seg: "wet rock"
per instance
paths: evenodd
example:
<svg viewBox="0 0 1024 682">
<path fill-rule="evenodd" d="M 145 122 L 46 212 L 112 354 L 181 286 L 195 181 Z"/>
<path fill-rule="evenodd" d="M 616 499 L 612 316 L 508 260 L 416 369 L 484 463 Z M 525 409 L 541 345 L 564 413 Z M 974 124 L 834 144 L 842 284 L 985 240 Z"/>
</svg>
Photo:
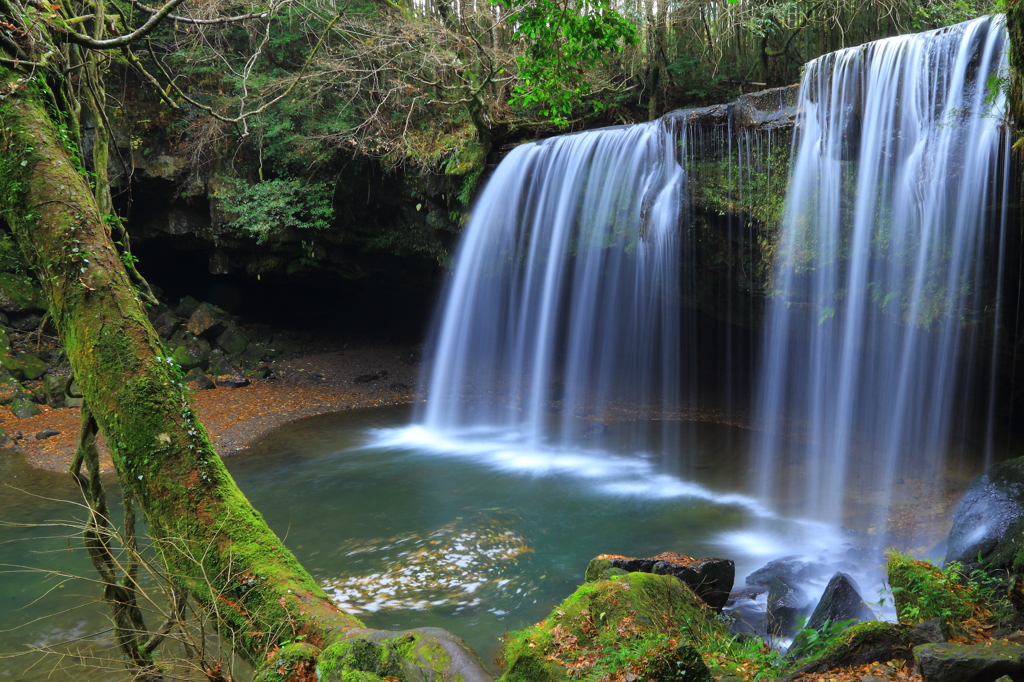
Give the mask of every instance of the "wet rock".
<svg viewBox="0 0 1024 682">
<path fill-rule="evenodd" d="M 865 604 L 855 580 L 846 573 L 837 572 L 830 580 L 814 611 L 808 621 L 807 627 L 818 631 L 822 630 L 827 622 L 835 623 L 852 619 L 862 620 L 870 620 L 874 618 L 874 614 Z"/>
<path fill-rule="evenodd" d="M 190 317 L 186 326 L 187 330 L 196 336 L 218 337 L 226 328 L 227 322 L 225 312 L 208 303 L 201 303 Z"/>
<path fill-rule="evenodd" d="M 48 370 L 47 364 L 37 356 L 31 353 L 18 353 L 17 358 L 21 364 L 23 374 L 25 379 L 30 380 L 34 380 L 44 375 Z"/>
<path fill-rule="evenodd" d="M 13 414 L 20 419 L 27 418 L 41 414 L 39 407 L 31 400 L 27 398 L 17 398 L 11 402 L 10 409 Z"/>
<path fill-rule="evenodd" d="M 35 435 L 36 440 L 44 440 L 49 438 L 60 434 L 60 431 L 55 429 L 49 428 L 43 430 L 39 432 Z"/>
<path fill-rule="evenodd" d="M 919 646 L 924 644 L 941 643 L 946 642 L 946 637 L 943 631 L 942 622 L 941 618 L 936 617 L 930 620 L 920 622 L 913 627 L 909 633 L 909 639 L 914 646 Z"/>
<path fill-rule="evenodd" d="M 233 374 L 215 376 L 215 386 L 231 388 L 239 388 L 249 386 L 251 382 L 249 379 Z"/>
<path fill-rule="evenodd" d="M 81 408 L 84 403 L 84 398 L 80 397 L 71 397 L 69 396 L 66 400 L 66 408 Z"/>
<path fill-rule="evenodd" d="M 361 384 L 369 383 L 375 381 L 385 378 L 389 374 L 385 369 L 377 373 L 361 375 L 352 379 L 352 383 Z"/>
<path fill-rule="evenodd" d="M 765 619 L 767 632 L 776 637 L 787 637 L 795 633 L 798 628 L 798 618 L 807 615 L 810 609 L 810 600 L 805 590 L 797 581 L 787 578 L 773 578 L 768 587 L 768 595 Z"/>
<path fill-rule="evenodd" d="M 862 621 L 874 619 L 874 614 L 865 604 L 854 579 L 845 573 L 837 572 L 830 580 L 818 603 L 807 622 L 806 628 L 798 634 L 791 647 L 790 651 L 796 655 L 809 645 L 809 632 L 823 633 L 829 627 L 842 622 L 852 620 Z"/>
<path fill-rule="evenodd" d="M 209 342 L 202 338 L 191 337 L 185 341 L 185 343 L 176 347 L 171 355 L 171 359 L 182 368 L 186 372 L 194 368 L 198 368 L 205 369 L 209 363 L 211 348 Z"/>
<path fill-rule="evenodd" d="M 81 398 L 83 397 L 80 389 L 76 381 L 72 380 L 67 386 L 67 396 L 71 398 Z"/>
<path fill-rule="evenodd" d="M 219 348 L 223 349 L 226 354 L 230 356 L 237 356 L 244 353 L 249 343 L 248 339 L 242 331 L 237 326 L 234 322 L 228 322 L 225 326 L 224 331 L 219 334 L 216 338 L 216 343 Z"/>
<path fill-rule="evenodd" d="M 205 374 L 201 374 L 196 381 L 196 386 L 198 390 L 208 390 L 215 389 L 217 385 L 213 378 Z"/>
<path fill-rule="evenodd" d="M 5 447 L 11 444 L 12 440 L 7 434 L 5 430 L 0 426 L 0 448 Z"/>
<path fill-rule="evenodd" d="M 186 296 L 181 299 L 174 311 L 175 316 L 182 319 L 190 319 L 200 304 L 200 302 L 191 296 Z"/>
<path fill-rule="evenodd" d="M 765 611 L 764 604 L 758 602 L 758 597 L 768 591 L 764 588 L 757 587 L 743 589 L 732 592 L 723 610 L 730 632 L 739 635 L 750 635 L 763 638 L 767 635 L 765 623 Z"/>
<path fill-rule="evenodd" d="M 411 386 L 403 383 L 398 382 L 394 382 L 389 385 L 390 390 L 407 391 L 411 390 Z"/>
<path fill-rule="evenodd" d="M 601 422 L 595 422 L 588 425 L 583 432 L 583 437 L 587 439 L 598 439 L 602 438 L 608 434 L 609 429 L 607 425 Z"/>
<path fill-rule="evenodd" d="M 956 512 L 947 542 L 946 563 L 960 562 L 969 570 L 983 563 L 988 571 L 1007 570 L 1018 574 L 1024 572 L 1024 545 L 1021 541 L 1024 536 L 1024 458 L 1016 458 L 993 466 L 972 480 Z"/>
<path fill-rule="evenodd" d="M 813 580 L 817 578 L 822 578 L 832 572 L 831 568 L 823 563 L 802 560 L 799 556 L 790 556 L 769 562 L 763 567 L 750 574 L 745 581 L 747 585 L 756 585 L 768 587 L 773 579 L 780 578 L 794 580 Z"/>
<path fill-rule="evenodd" d="M 1007 642 L 996 641 L 982 644 L 967 645 L 953 643 L 927 644 L 916 647 L 913 651 L 917 666 L 924 682 L 991 682 L 1006 674 L 1015 680 L 1024 679 L 1024 646 Z"/>
<path fill-rule="evenodd" d="M 658 575 L 671 575 L 687 585 L 705 604 L 720 612 L 729 599 L 735 576 L 735 566 L 733 560 L 713 558 L 698 559 L 673 552 L 665 552 L 652 558 L 637 558 L 606 554 L 600 555 L 591 560 L 586 571 L 586 581 L 591 582 L 626 573 L 636 572 L 651 573 Z"/>
</svg>

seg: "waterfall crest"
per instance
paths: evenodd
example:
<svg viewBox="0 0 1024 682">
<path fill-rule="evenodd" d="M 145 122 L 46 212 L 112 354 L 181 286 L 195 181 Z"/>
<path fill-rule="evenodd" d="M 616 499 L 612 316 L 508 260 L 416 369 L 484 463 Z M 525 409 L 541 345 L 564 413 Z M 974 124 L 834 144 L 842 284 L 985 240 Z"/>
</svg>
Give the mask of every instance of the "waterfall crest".
<svg viewBox="0 0 1024 682">
<path fill-rule="evenodd" d="M 935 474 L 964 437 L 966 423 L 991 407 L 967 400 L 995 371 L 972 371 L 975 359 L 992 353 L 998 320 L 1006 208 L 1000 200 L 1008 174 L 1008 140 L 1003 127 L 1006 36 L 1002 17 L 979 19 L 933 32 L 896 37 L 826 55 L 808 64 L 801 84 L 799 119 L 777 267 L 762 354 L 757 410 L 764 433 L 756 448 L 761 499 L 800 499 L 804 504 L 795 511 L 811 518 L 840 523 L 849 507 L 842 502 L 859 482 L 876 482 L 858 502 L 882 511 L 889 506 L 895 482 Z"/>
</svg>

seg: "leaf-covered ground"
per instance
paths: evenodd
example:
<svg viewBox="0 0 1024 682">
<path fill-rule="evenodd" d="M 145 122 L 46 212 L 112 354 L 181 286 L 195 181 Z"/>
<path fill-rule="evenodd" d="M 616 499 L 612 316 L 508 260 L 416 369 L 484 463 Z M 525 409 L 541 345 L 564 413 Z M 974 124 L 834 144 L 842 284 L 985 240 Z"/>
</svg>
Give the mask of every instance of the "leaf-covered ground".
<svg viewBox="0 0 1024 682">
<path fill-rule="evenodd" d="M 261 435 L 288 422 L 305 417 L 348 409 L 404 404 L 412 401 L 417 380 L 418 366 L 403 362 L 409 349 L 399 346 L 369 346 L 319 353 L 271 364 L 275 377 L 268 380 L 254 380 L 250 386 L 236 389 L 222 388 L 193 391 L 195 406 L 215 445 L 222 456 L 236 455 Z M 44 405 L 40 415 L 26 419 L 18 419 L 6 408 L 0 408 L 0 424 L 33 466 L 53 470 L 65 470 L 70 463 L 77 441 L 81 410 L 73 408 L 53 410 Z M 112 464 L 105 446 L 100 443 L 104 469 L 112 472 Z M 38 441 L 34 436 L 45 429 L 56 429 L 60 434 Z M 386 376 L 359 384 L 354 379 L 387 372 Z"/>
</svg>

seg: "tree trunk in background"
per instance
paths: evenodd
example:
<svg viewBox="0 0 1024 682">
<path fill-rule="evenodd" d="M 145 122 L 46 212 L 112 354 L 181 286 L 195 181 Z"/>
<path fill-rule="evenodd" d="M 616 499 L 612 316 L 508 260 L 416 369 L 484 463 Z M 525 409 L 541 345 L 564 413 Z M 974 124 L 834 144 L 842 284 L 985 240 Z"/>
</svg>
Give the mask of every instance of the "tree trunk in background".
<svg viewBox="0 0 1024 682">
<path fill-rule="evenodd" d="M 366 630 L 358 620 L 338 609 L 272 531 L 236 486 L 196 416 L 178 370 L 169 361 L 124 268 L 95 199 L 74 156 L 63 145 L 60 128 L 51 121 L 42 102 L 45 92 L 39 82 L 24 87 L 10 70 L 0 69 L 0 155 L 0 211 L 49 295 L 50 309 L 81 392 L 108 444 L 124 496 L 132 498 L 146 515 L 150 533 L 169 575 L 202 606 L 215 611 L 221 631 L 238 653 L 254 665 L 296 671 L 313 664 L 323 649 L 354 637 L 402 644 L 401 653 L 416 665 L 449 680 L 460 674 L 467 682 L 490 679 L 476 658 L 458 639 L 442 631 L 412 631 L 408 634 Z M 449 656 L 431 659 L 422 653 L 423 647 L 442 648 Z M 281 643 L 305 639 L 277 650 Z M 281 668 L 282 655 L 292 662 Z"/>
</svg>

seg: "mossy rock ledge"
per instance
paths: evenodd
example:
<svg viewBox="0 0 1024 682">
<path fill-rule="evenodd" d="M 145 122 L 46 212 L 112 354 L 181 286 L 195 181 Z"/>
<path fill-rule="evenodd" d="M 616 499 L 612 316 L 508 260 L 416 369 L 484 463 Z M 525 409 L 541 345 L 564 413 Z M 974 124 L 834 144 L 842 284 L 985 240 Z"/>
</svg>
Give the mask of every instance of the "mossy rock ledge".
<svg viewBox="0 0 1024 682">
<path fill-rule="evenodd" d="M 502 682 L 557 682 L 584 677 L 598 678 L 615 673 L 651 680 L 670 679 L 691 682 L 710 682 L 714 679 L 696 647 L 703 642 L 728 636 L 713 610 L 700 601 L 689 587 L 673 576 L 633 572 L 583 584 L 537 625 L 508 634 L 498 658 L 503 670 Z"/>
<path fill-rule="evenodd" d="M 404 631 L 388 631 L 363 628 L 352 628 L 346 632 L 346 638 L 321 648 L 306 642 L 290 643 L 278 649 L 268 663 L 257 672 L 253 682 L 297 682 L 311 680 L 322 682 L 469 682 L 493 682 L 477 655 L 460 638 L 440 628 L 421 628 Z"/>
<path fill-rule="evenodd" d="M 972 480 L 956 512 L 947 543 L 946 563 L 959 562 L 967 569 L 983 566 L 987 570 L 1005 570 L 1018 574 L 1024 573 L 1024 456 L 995 465 Z"/>
<path fill-rule="evenodd" d="M 585 578 L 587 582 L 604 580 L 628 573 L 639 572 L 673 576 L 685 584 L 708 606 L 720 612 L 727 602 L 735 580 L 735 565 L 732 560 L 715 558 L 698 559 L 673 552 L 664 552 L 652 558 L 639 558 L 608 554 L 603 554 L 592 559 L 587 568 Z"/>
</svg>

